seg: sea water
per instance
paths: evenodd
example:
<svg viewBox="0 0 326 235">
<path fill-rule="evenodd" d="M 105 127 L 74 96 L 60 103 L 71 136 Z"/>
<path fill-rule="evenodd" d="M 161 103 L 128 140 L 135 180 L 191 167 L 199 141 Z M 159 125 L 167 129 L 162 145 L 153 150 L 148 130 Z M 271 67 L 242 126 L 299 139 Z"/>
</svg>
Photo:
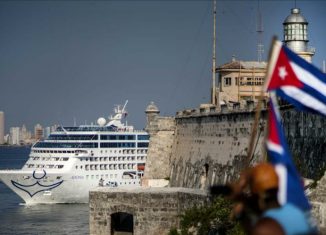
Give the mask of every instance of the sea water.
<svg viewBox="0 0 326 235">
<path fill-rule="evenodd" d="M 89 234 L 89 209 L 88 204 L 54 204 L 48 205 L 44 204 L 38 205 L 26 206 L 20 198 L 0 181 L 0 234 L 24 234 L 28 235 L 51 234 Z M 23 166 L 27 159 L 31 148 L 23 147 L 0 147 L 0 169 L 19 169 Z"/>
</svg>

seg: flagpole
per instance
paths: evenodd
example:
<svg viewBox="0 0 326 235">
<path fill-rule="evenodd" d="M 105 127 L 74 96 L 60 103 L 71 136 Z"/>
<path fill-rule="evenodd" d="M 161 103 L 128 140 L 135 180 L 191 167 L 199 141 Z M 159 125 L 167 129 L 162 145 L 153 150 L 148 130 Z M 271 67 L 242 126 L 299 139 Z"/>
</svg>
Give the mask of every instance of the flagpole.
<svg viewBox="0 0 326 235">
<path fill-rule="evenodd" d="M 248 150 L 248 154 L 245 162 L 247 167 L 249 167 L 252 160 L 253 160 L 255 148 L 254 149 L 254 144 L 256 139 L 261 111 L 262 109 L 262 103 L 266 85 L 264 85 L 261 90 L 260 96 L 258 98 L 258 102 L 255 113 L 254 125 L 253 126 L 249 143 Z M 273 57 L 273 45 L 274 47 L 276 40 L 277 42 L 277 38 L 275 35 L 272 40 L 271 47 L 268 58 L 267 69 L 265 77 L 265 84 L 267 83 L 267 78 L 269 78 L 270 74 L 270 69 L 271 69 L 269 65 L 272 60 L 276 60 Z"/>
<path fill-rule="evenodd" d="M 248 154 L 246 160 L 246 166 L 249 167 L 251 160 L 252 162 L 254 151 L 254 144 L 256 139 L 258 126 L 262 107 L 262 99 L 264 91 L 262 87 L 262 89 L 261 94 L 258 99 L 258 103 L 256 108 L 255 115 L 254 124 L 252 129 L 251 136 L 248 149 Z"/>
</svg>

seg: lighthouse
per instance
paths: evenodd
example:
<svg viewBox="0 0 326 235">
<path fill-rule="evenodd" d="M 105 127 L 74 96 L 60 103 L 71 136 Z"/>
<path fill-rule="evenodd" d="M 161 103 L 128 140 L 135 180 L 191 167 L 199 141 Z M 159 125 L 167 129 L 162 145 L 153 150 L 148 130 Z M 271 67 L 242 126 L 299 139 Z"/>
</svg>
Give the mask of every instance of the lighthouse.
<svg viewBox="0 0 326 235">
<path fill-rule="evenodd" d="M 295 8 L 291 9 L 291 14 L 287 17 L 283 23 L 284 31 L 284 36 L 283 41 L 285 45 L 286 45 L 296 53 L 303 58 L 310 62 L 312 61 L 312 57 L 315 53 L 315 49 L 313 48 L 309 48 L 308 45 L 309 40 L 308 39 L 308 22 L 300 13 L 300 9 L 298 8 Z"/>
</svg>

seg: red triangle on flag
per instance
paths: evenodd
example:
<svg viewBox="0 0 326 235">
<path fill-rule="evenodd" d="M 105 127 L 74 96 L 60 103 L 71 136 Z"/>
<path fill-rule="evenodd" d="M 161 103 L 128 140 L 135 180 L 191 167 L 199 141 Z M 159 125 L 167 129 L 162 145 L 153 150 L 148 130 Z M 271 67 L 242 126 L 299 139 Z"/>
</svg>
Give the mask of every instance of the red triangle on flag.
<svg viewBox="0 0 326 235">
<path fill-rule="evenodd" d="M 280 141 L 278 133 L 277 120 L 277 119 L 274 108 L 271 105 L 269 108 L 269 131 L 268 140 L 273 143 L 279 145 L 281 144 Z"/>
<path fill-rule="evenodd" d="M 282 87 L 283 86 L 292 86 L 300 88 L 304 86 L 302 82 L 298 79 L 293 70 L 289 62 L 290 62 L 282 46 L 282 47 L 279 54 L 269 83 L 267 89 L 270 90 L 278 89 Z"/>
</svg>

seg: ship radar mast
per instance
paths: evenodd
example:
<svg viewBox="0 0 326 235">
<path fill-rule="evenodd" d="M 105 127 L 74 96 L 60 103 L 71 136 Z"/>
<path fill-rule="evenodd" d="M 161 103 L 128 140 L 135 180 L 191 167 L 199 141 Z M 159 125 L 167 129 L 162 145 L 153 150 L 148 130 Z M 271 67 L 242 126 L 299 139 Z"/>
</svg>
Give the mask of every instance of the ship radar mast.
<svg viewBox="0 0 326 235">
<path fill-rule="evenodd" d="M 128 100 L 127 99 L 122 109 L 120 105 L 116 105 L 116 107 L 114 109 L 115 114 L 113 117 L 112 114 L 109 118 L 109 121 L 106 126 L 110 126 L 120 128 L 125 128 L 126 126 L 121 122 L 122 118 L 126 116 L 127 115 L 126 106 L 128 102 Z"/>
</svg>

